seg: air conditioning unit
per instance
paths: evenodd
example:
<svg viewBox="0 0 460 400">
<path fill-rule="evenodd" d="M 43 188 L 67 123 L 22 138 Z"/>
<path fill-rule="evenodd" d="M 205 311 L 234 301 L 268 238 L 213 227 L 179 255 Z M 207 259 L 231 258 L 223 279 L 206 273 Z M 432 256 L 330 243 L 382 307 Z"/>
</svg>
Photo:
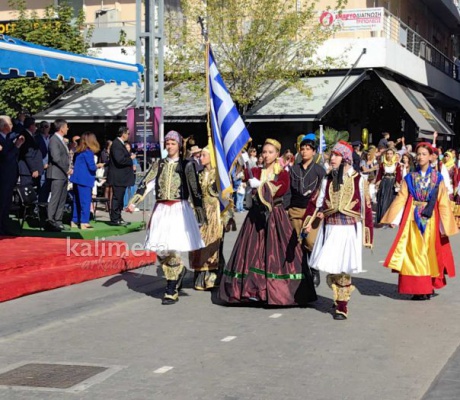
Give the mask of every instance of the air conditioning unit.
<svg viewBox="0 0 460 400">
<path fill-rule="evenodd" d="M 96 25 L 111 26 L 115 24 L 120 22 L 120 20 L 121 14 L 119 10 L 115 9 L 100 9 L 96 11 L 95 20 Z"/>
</svg>

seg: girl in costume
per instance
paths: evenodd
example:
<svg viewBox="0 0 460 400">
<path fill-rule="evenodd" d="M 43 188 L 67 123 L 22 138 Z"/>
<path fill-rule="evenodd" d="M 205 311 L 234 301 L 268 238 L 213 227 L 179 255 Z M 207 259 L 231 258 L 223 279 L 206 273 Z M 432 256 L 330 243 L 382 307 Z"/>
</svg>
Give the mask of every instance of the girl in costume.
<svg viewBox="0 0 460 400">
<path fill-rule="evenodd" d="M 397 190 L 399 190 L 400 183 L 402 179 L 400 164 L 396 162 L 395 151 L 393 148 L 388 148 L 384 153 L 382 161 L 379 168 L 376 180 L 377 198 L 376 223 L 378 223 L 381 219 L 391 204 L 395 196 Z"/>
<path fill-rule="evenodd" d="M 348 302 L 354 287 L 351 283 L 351 273 L 358 273 L 363 272 L 362 263 L 362 246 L 373 248 L 373 231 L 372 210 L 367 180 L 352 168 L 352 147 L 348 142 L 340 141 L 332 148 L 330 160 L 332 170 L 322 182 L 320 193 L 316 202 L 316 215 L 323 220 L 323 225 L 319 230 L 309 261 L 311 267 L 328 273 L 327 280 L 328 285 L 332 288 L 334 295 L 335 310 L 334 319 L 343 320 L 348 317 Z M 311 225 L 306 225 L 306 232 L 311 232 Z"/>
<path fill-rule="evenodd" d="M 418 166 L 415 172 L 409 173 L 402 182 L 401 190 L 383 218 L 381 223 L 390 224 L 400 224 L 399 230 L 383 266 L 399 273 L 398 292 L 404 294 L 412 294 L 414 300 L 424 300 L 430 298 L 435 288 L 442 288 L 446 283 L 446 274 L 452 278 L 455 274 L 454 260 L 448 237 L 458 232 L 450 204 L 443 176 L 430 165 L 431 158 L 436 150 L 430 143 L 420 143 L 416 148 Z"/>
<path fill-rule="evenodd" d="M 201 236 L 206 246 L 201 249 L 193 251 L 189 254 L 190 268 L 194 270 L 194 288 L 197 290 L 208 290 L 214 288 L 217 284 L 219 269 L 221 270 L 224 264 L 223 254 L 222 253 L 224 230 L 224 219 L 221 214 L 220 207 L 219 194 L 216 181 L 216 169 L 211 166 L 211 158 L 209 148 L 206 147 L 201 150 L 200 162 L 204 168 L 199 174 L 199 183 L 201 188 L 203 207 L 206 217 L 206 222 L 200 228 Z M 229 211 L 223 215 L 229 216 Z"/>
<path fill-rule="evenodd" d="M 372 203 L 376 203 L 376 190 L 374 181 L 375 181 L 377 171 L 379 170 L 379 162 L 377 156 L 377 149 L 374 145 L 370 145 L 367 152 L 364 157 L 364 158 L 361 162 L 361 175 L 368 181 L 369 185 L 369 189 Z"/>
<path fill-rule="evenodd" d="M 450 201 L 453 201 L 455 197 L 457 190 L 458 184 L 459 182 L 458 169 L 455 164 L 455 158 L 452 150 L 450 150 L 445 152 L 442 161 L 447 170 L 450 181 L 451 187 L 452 185 L 453 192 L 449 194 Z"/>
<path fill-rule="evenodd" d="M 227 303 L 238 303 L 251 301 L 280 306 L 304 305 L 317 299 L 310 271 L 302 261 L 302 251 L 295 232 L 291 225 L 283 205 L 283 197 L 287 192 L 290 186 L 289 173 L 282 168 L 277 161 L 281 148 L 280 143 L 273 139 L 267 139 L 263 147 L 264 168 L 254 168 L 246 171 L 246 178 L 253 191 L 253 202 L 242 226 L 229 261 L 224 270 L 220 287 L 220 298 Z"/>
<path fill-rule="evenodd" d="M 402 155 L 401 160 L 401 168 L 402 178 L 404 178 L 408 173 L 413 172 L 415 168 L 414 164 L 413 159 L 409 152 L 407 152 Z"/>
</svg>

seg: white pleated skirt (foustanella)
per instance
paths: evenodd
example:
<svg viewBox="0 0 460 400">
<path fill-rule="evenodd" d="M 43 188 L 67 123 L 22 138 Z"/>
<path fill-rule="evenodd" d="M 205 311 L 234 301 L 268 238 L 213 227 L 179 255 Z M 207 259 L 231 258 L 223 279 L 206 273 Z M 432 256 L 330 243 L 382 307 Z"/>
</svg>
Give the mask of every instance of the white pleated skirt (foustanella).
<svg viewBox="0 0 460 400">
<path fill-rule="evenodd" d="M 199 227 L 192 209 L 188 201 L 182 200 L 181 201 L 164 203 L 160 202 L 156 203 L 154 210 L 147 228 L 147 234 L 144 248 L 160 253 L 173 251 L 180 252 L 187 252 L 206 247 L 201 236 Z"/>
<path fill-rule="evenodd" d="M 347 274 L 363 272 L 362 265 L 362 244 L 363 240 L 362 225 L 362 221 L 352 225 L 338 225 L 326 224 L 325 228 L 321 226 L 318 233 L 312 252 L 309 258 L 309 267 L 331 274 L 347 273 Z"/>
</svg>

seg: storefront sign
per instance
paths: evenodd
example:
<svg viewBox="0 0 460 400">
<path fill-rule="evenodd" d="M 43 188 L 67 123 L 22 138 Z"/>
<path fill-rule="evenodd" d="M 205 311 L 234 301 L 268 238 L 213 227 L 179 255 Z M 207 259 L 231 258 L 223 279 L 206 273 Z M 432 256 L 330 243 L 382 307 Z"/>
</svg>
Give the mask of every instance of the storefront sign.
<svg viewBox="0 0 460 400">
<path fill-rule="evenodd" d="M 16 21 L 0 21 L 0 34 L 5 34 L 7 35 L 11 34 L 14 30 L 16 23 Z"/>
<path fill-rule="evenodd" d="M 60 21 L 45 19 L 37 19 L 33 25 L 34 29 L 38 29 L 39 27 L 43 27 L 47 29 L 53 28 L 51 29 L 59 30 L 61 23 Z M 16 27 L 17 21 L 13 20 L 8 21 L 0 21 L 0 34 L 12 35 Z"/>
<path fill-rule="evenodd" d="M 384 15 L 384 8 L 367 8 L 363 9 L 346 9 L 341 12 L 329 11 L 324 11 L 320 16 L 320 22 L 323 27 L 335 27 L 340 31 L 359 31 L 363 30 L 370 31 L 378 31 L 383 29 Z"/>
</svg>

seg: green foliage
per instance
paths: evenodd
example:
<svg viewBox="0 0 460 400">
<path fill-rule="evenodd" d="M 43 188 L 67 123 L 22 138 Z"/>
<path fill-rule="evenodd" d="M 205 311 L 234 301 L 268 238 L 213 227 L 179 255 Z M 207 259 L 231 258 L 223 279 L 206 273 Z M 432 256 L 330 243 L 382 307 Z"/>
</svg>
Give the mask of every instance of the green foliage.
<svg viewBox="0 0 460 400">
<path fill-rule="evenodd" d="M 349 132 L 347 131 L 338 131 L 333 128 L 329 127 L 325 127 L 323 130 L 324 138 L 327 146 L 326 151 L 327 151 L 331 150 L 334 145 L 339 141 L 341 140 L 348 141 L 349 139 Z M 319 128 L 315 133 L 319 144 L 320 136 L 320 131 Z"/>
<path fill-rule="evenodd" d="M 79 54 L 86 54 L 90 46 L 81 32 L 86 18 L 81 11 L 75 20 L 73 16 L 73 8 L 67 4 L 51 5 L 46 7 L 44 14 L 40 19 L 36 12 L 26 10 L 26 0 L 9 0 L 9 7 L 16 12 L 17 20 L 14 31 L 11 36 L 29 42 Z M 13 116 L 23 107 L 33 114 L 43 109 L 54 99 L 65 91 L 71 85 L 61 80 L 55 81 L 45 78 L 21 78 L 0 80 L 0 112 Z"/>
<path fill-rule="evenodd" d="M 204 41 L 196 22 L 199 16 L 204 18 L 210 43 L 220 70 L 234 100 L 242 113 L 249 110 L 282 86 L 295 86 L 309 95 L 309 89 L 300 84 L 299 78 L 306 75 L 313 76 L 321 73 L 332 66 L 334 61 L 328 58 L 320 59 L 316 53 L 319 46 L 334 33 L 334 29 L 321 27 L 317 10 L 317 0 L 306 0 L 301 2 L 302 6 L 300 10 L 296 10 L 297 1 L 275 0 L 209 0 L 205 2 L 193 0 L 182 0 L 182 14 L 168 14 L 165 25 L 165 33 L 168 50 L 165 59 L 166 78 L 177 83 L 183 82 L 200 81 L 203 89 L 205 60 Z M 336 0 L 335 10 L 342 10 L 346 0 Z"/>
<path fill-rule="evenodd" d="M 122 29 L 121 28 L 118 43 L 119 46 L 134 46 L 136 45 L 136 42 L 132 40 L 129 40 L 127 37 L 126 31 L 125 31 Z M 127 55 L 125 54 L 127 54 L 126 49 L 125 49 L 122 47 L 121 48 L 121 54 Z"/>
</svg>

